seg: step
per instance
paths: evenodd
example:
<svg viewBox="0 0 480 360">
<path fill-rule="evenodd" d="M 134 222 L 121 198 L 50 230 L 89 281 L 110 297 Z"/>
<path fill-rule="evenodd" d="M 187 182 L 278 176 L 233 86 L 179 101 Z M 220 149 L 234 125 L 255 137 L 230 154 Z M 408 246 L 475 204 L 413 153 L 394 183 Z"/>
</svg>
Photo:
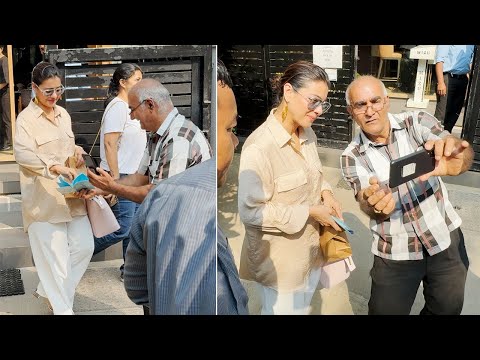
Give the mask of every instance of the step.
<svg viewBox="0 0 480 360">
<path fill-rule="evenodd" d="M 17 194 L 1 195 L 0 196 L 0 222 L 1 220 L 2 213 L 7 212 L 20 211 L 21 213 L 21 208 L 22 198 L 21 194 L 15 193 Z"/>
<path fill-rule="evenodd" d="M 28 236 L 22 229 L 15 228 L 9 229 L 0 229 L 0 269 L 26 267 L 33 266 L 31 251 Z"/>
<path fill-rule="evenodd" d="M 2 162 L 0 165 L 0 194 L 16 194 L 20 193 L 19 170 L 18 164 L 14 162 Z"/>
<path fill-rule="evenodd" d="M 17 228 L 23 228 L 23 221 L 21 209 L 20 211 L 2 212 L 0 212 L 0 230 L 4 229 Z"/>
<path fill-rule="evenodd" d="M 20 185 L 19 181 L 0 181 L 0 194 L 12 194 L 19 193 L 20 191 Z"/>
</svg>

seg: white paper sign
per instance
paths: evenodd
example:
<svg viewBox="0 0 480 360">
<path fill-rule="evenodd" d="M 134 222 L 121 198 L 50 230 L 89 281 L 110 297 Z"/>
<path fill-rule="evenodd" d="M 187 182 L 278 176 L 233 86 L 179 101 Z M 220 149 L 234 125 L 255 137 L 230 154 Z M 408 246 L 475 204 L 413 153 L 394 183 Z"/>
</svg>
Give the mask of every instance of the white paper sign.
<svg viewBox="0 0 480 360">
<path fill-rule="evenodd" d="M 326 68 L 323 70 L 325 70 L 327 74 L 330 81 L 337 81 L 337 69 L 332 69 Z"/>
<path fill-rule="evenodd" d="M 324 68 L 342 68 L 342 61 L 343 57 L 342 52 L 343 45 L 313 45 L 313 62 L 318 65 Z"/>
</svg>

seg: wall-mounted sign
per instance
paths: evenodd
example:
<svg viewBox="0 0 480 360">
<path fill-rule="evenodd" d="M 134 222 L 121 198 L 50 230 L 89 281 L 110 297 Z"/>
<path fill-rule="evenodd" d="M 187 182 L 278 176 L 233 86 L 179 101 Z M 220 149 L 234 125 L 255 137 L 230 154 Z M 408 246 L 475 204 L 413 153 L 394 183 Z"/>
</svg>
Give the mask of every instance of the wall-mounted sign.
<svg viewBox="0 0 480 360">
<path fill-rule="evenodd" d="M 343 45 L 313 45 L 313 62 L 323 68 L 342 68 L 342 51 Z"/>
<path fill-rule="evenodd" d="M 337 69 L 324 68 L 327 74 L 330 81 L 337 81 Z"/>
</svg>

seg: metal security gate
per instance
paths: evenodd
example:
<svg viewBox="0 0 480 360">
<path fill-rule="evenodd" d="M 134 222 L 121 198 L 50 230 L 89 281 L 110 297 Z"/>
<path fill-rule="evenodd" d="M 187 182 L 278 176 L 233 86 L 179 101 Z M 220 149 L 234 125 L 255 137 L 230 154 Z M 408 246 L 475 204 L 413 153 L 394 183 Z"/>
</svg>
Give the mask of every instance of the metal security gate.
<svg viewBox="0 0 480 360">
<path fill-rule="evenodd" d="M 218 46 L 218 58 L 223 61 L 231 74 L 234 85 L 234 90 L 237 100 L 238 111 L 241 118 L 238 123 L 237 132 L 239 136 L 246 137 L 264 121 L 273 105 L 271 81 L 275 76 L 283 72 L 288 65 L 299 60 L 313 61 L 313 45 L 232 45 L 230 46 Z M 332 148 L 345 149 L 353 136 L 352 122 L 349 118 L 346 108 L 345 93 L 348 84 L 354 79 L 356 66 L 355 45 L 343 45 L 343 52 L 342 69 L 338 70 L 337 81 L 332 82 L 332 86 L 329 93 L 329 100 L 332 104 L 332 108 L 325 115 L 320 117 L 311 127 L 317 135 L 319 145 Z"/>
<path fill-rule="evenodd" d="M 464 123 L 462 131 L 462 138 L 465 138 L 473 146 L 474 154 L 474 161 L 472 165 L 471 170 L 479 172 L 480 170 L 480 45 L 476 45 L 473 62 L 471 77 L 467 94 L 467 103 L 464 118 Z"/>
<path fill-rule="evenodd" d="M 117 66 L 121 63 L 125 62 L 138 64 L 142 69 L 144 78 L 154 78 L 160 81 L 170 92 L 173 103 L 185 117 L 190 119 L 209 137 L 211 123 L 212 45 L 166 45 L 164 46 L 137 46 L 106 48 L 91 48 L 50 50 L 47 55 L 47 60 L 55 65 L 60 69 L 62 76 L 62 82 L 66 87 L 63 99 L 59 101 L 59 105 L 65 107 L 72 119 L 72 126 L 77 144 L 82 145 L 87 152 L 93 143 L 99 128 L 104 110 L 104 102 L 110 80 Z M 91 152 L 95 157 L 99 157 L 99 141 Z"/>
</svg>

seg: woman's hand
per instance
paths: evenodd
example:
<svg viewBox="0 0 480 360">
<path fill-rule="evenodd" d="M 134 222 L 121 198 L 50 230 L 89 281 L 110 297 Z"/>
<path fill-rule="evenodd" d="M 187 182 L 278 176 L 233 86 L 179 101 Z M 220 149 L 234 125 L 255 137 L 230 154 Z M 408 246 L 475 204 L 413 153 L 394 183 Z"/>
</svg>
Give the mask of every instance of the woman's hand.
<svg viewBox="0 0 480 360">
<path fill-rule="evenodd" d="M 59 165 L 54 165 L 49 168 L 50 172 L 54 173 L 58 175 L 62 175 L 66 178 L 68 178 L 71 182 L 75 178 L 77 174 L 75 169 Z"/>
<path fill-rule="evenodd" d="M 74 154 L 76 158 L 76 166 L 77 168 L 83 165 L 85 162 L 83 158 L 82 154 L 86 154 L 86 153 L 83 148 L 77 145 L 75 149 L 75 153 Z"/>
<path fill-rule="evenodd" d="M 333 215 L 338 217 L 343 220 L 342 208 L 341 207 L 340 203 L 338 202 L 330 191 L 323 191 L 322 193 L 323 203 L 324 205 L 329 207 L 333 209 L 334 210 L 334 214 Z"/>
<path fill-rule="evenodd" d="M 336 231 L 343 231 L 334 220 L 331 215 L 334 215 L 334 211 L 332 208 L 325 205 L 316 205 L 314 206 L 310 206 L 309 211 L 309 215 L 317 221 L 323 226 L 329 226 L 333 227 Z"/>
</svg>

